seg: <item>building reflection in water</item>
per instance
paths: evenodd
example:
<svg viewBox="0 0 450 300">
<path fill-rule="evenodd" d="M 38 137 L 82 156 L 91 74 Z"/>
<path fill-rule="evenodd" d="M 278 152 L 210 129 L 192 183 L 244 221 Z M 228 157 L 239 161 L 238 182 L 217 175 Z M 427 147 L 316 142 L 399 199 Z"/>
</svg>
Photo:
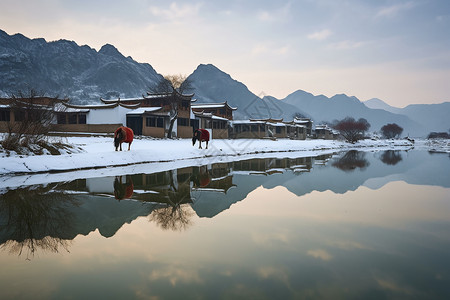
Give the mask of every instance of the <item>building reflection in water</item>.
<svg viewBox="0 0 450 300">
<path fill-rule="evenodd" d="M 192 225 L 193 216 L 206 217 L 214 216 L 238 201 L 244 200 L 247 194 L 262 184 L 260 179 L 251 184 L 245 182 L 233 183 L 233 175 L 261 175 L 268 176 L 289 170 L 298 175 L 311 170 L 314 161 L 313 157 L 277 159 L 273 158 L 249 160 L 183 168 L 150 174 L 140 174 L 111 177 L 80 179 L 69 182 L 57 183 L 45 186 L 32 186 L 4 191 L 0 196 L 0 248 L 21 255 L 26 251 L 27 258 L 32 257 L 37 250 L 57 252 L 63 249 L 68 251 L 72 240 L 79 234 L 86 235 L 96 230 L 106 237 L 112 237 L 125 223 L 129 223 L 140 216 L 146 217 L 164 230 L 185 230 Z M 332 155 L 317 157 L 317 161 L 327 161 Z M 232 188 L 244 191 L 228 196 Z M 224 195 L 226 198 L 218 197 L 213 195 Z M 201 209 L 207 212 L 202 215 Z M 132 201 L 119 201 L 127 199 Z M 228 203 L 217 203 L 224 201 Z"/>
</svg>

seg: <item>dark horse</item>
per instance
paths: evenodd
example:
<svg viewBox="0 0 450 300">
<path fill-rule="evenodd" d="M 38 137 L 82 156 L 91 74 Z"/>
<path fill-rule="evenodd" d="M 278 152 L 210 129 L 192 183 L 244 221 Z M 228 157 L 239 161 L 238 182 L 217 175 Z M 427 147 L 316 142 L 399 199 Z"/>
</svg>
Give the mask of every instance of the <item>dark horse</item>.
<svg viewBox="0 0 450 300">
<path fill-rule="evenodd" d="M 130 147 L 133 140 L 134 134 L 132 129 L 124 126 L 120 126 L 114 133 L 114 141 L 115 151 L 118 151 L 119 146 L 120 147 L 120 151 L 122 151 L 122 143 L 129 143 L 128 148 L 130 151 Z"/>
<path fill-rule="evenodd" d="M 209 133 L 207 130 L 203 129 L 198 129 L 194 131 L 194 134 L 192 139 L 193 147 L 198 139 L 199 143 L 199 149 L 202 149 L 201 144 L 202 140 L 206 142 L 206 149 L 208 149 L 208 144 L 210 137 Z"/>
</svg>

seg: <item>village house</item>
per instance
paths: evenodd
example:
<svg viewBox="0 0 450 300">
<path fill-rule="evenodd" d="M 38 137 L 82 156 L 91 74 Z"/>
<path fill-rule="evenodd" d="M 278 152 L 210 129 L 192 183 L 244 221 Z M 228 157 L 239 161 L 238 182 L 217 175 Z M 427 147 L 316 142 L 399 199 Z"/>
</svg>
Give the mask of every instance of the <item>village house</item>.
<svg viewBox="0 0 450 300">
<path fill-rule="evenodd" d="M 32 114 L 40 110 L 55 110 L 61 109 L 61 105 L 68 102 L 68 99 L 62 99 L 50 97 L 32 97 L 28 98 L 0 98 L 0 132 L 7 132 L 14 129 L 21 122 L 27 118 Z M 56 115 L 54 119 L 49 121 L 56 124 Z"/>
<path fill-rule="evenodd" d="M 305 139 L 307 137 L 312 137 L 312 132 L 313 122 L 311 119 L 307 118 L 294 118 L 294 119 L 292 122 L 297 125 L 303 125 L 306 131 L 305 133 L 306 135 Z"/>
<path fill-rule="evenodd" d="M 267 119 L 260 119 L 238 120 L 232 121 L 233 135 L 232 133 L 233 138 L 254 138 L 258 139 L 265 138 L 283 138 L 302 139 L 306 139 L 306 135 L 307 129 L 306 125 L 301 125 L 295 122 L 295 120 L 290 122 L 283 122 L 283 119 L 275 119 L 269 118 Z M 306 121 L 302 122 L 306 124 Z"/>
<path fill-rule="evenodd" d="M 307 136 L 307 128 L 305 125 L 301 125 L 295 122 L 295 120 L 288 122 L 282 122 L 286 124 L 287 128 L 287 137 L 291 139 L 294 139 L 305 140 Z"/>
<path fill-rule="evenodd" d="M 170 120 L 176 113 L 177 119 L 173 126 L 172 131 L 176 137 L 187 138 L 192 136 L 193 128 L 198 127 L 196 121 L 191 113 L 191 103 L 197 101 L 193 98 L 193 94 L 180 94 L 175 90 L 171 93 L 157 93 L 155 94 L 147 93 L 147 95 L 140 98 L 120 99 L 107 100 L 101 99 L 104 104 L 110 104 L 119 103 L 127 105 L 137 105 L 136 109 L 126 112 L 126 126 L 132 128 L 136 135 L 143 135 L 157 137 L 161 138 L 167 136 L 170 124 Z"/>
<path fill-rule="evenodd" d="M 226 101 L 219 103 L 198 103 L 192 104 L 192 111 L 196 119 L 198 119 L 200 128 L 211 129 L 213 139 L 219 138 L 223 139 L 229 138 L 229 133 L 230 123 L 233 119 L 233 111 L 238 109 L 230 106 Z"/>
<path fill-rule="evenodd" d="M 329 127 L 325 124 L 321 125 L 316 125 L 314 133 L 314 137 L 318 139 L 320 139 L 331 140 L 336 139 L 339 134 L 338 132 Z"/>
</svg>

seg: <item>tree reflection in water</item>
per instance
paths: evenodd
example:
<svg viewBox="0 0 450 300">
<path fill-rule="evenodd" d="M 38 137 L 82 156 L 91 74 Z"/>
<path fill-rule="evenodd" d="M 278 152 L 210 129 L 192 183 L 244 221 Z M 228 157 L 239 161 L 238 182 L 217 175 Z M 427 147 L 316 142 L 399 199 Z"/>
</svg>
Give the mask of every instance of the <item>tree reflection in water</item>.
<svg viewBox="0 0 450 300">
<path fill-rule="evenodd" d="M 74 199 L 70 196 L 61 191 L 55 191 L 54 186 L 31 186 L 24 188 L 14 190 L 10 190 L 0 196 L 0 249 L 5 250 L 11 253 L 17 253 L 20 257 L 25 249 L 27 260 L 34 256 L 35 252 L 39 249 L 45 252 L 50 252 L 57 253 L 61 249 L 68 251 L 71 242 L 62 238 L 65 232 L 70 231 L 71 221 L 73 216 L 67 208 L 70 206 L 78 205 Z"/>
<path fill-rule="evenodd" d="M 402 157 L 400 151 L 398 150 L 388 150 L 384 151 L 380 158 L 380 160 L 384 163 L 388 165 L 395 165 L 399 162 L 402 161 Z"/>
<path fill-rule="evenodd" d="M 182 231 L 187 229 L 192 224 L 191 217 L 195 214 L 188 203 L 191 203 L 190 186 L 191 176 L 186 176 L 183 180 L 172 171 L 168 171 L 169 176 L 169 181 L 168 188 L 160 192 L 164 198 L 164 202 L 166 202 L 167 206 L 154 210 L 149 216 L 149 221 L 153 221 L 164 230 Z"/>
<path fill-rule="evenodd" d="M 149 216 L 149 220 L 154 222 L 164 230 L 168 230 L 179 231 L 185 230 L 192 225 L 191 217 L 195 214 L 190 205 L 188 204 L 184 204 L 176 206 L 169 206 L 157 209 L 152 212 Z"/>
<path fill-rule="evenodd" d="M 355 170 L 357 168 L 361 168 L 359 169 L 364 170 L 369 166 L 369 162 L 365 158 L 366 153 L 360 151 L 353 150 L 349 151 L 343 156 L 332 164 L 332 166 L 340 169 L 346 172 L 350 172 Z"/>
</svg>

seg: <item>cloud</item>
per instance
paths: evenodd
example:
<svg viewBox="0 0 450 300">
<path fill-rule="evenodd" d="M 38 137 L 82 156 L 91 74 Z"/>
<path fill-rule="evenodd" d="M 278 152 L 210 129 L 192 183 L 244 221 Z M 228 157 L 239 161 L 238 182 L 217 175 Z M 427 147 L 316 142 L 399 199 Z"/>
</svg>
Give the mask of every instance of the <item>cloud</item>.
<svg viewBox="0 0 450 300">
<path fill-rule="evenodd" d="M 328 261 L 332 259 L 332 256 L 326 251 L 322 249 L 317 249 L 315 250 L 309 250 L 307 253 L 308 255 L 313 257 L 316 258 L 320 259 L 324 261 Z"/>
<path fill-rule="evenodd" d="M 307 34 L 307 38 L 313 40 L 317 40 L 319 41 L 327 39 L 332 33 L 331 31 L 327 29 L 323 29 L 323 30 L 312 33 L 308 35 Z"/>
<path fill-rule="evenodd" d="M 379 10 L 375 17 L 379 18 L 382 17 L 393 17 L 397 16 L 400 12 L 408 10 L 416 6 L 416 4 L 412 2 L 405 2 L 407 3 L 402 3 L 389 6 L 383 8 Z"/>
<path fill-rule="evenodd" d="M 199 13 L 201 7 L 203 3 L 188 4 L 184 4 L 180 5 L 173 1 L 168 8 L 163 8 L 155 6 L 151 6 L 149 9 L 152 14 L 157 17 L 171 21 L 182 20 L 182 19 L 196 17 Z"/>
<path fill-rule="evenodd" d="M 257 16 L 259 20 L 264 22 L 285 21 L 289 19 L 291 15 L 291 2 L 287 2 L 286 4 L 277 9 L 269 11 L 265 10 L 259 11 L 259 12 Z"/>
</svg>

